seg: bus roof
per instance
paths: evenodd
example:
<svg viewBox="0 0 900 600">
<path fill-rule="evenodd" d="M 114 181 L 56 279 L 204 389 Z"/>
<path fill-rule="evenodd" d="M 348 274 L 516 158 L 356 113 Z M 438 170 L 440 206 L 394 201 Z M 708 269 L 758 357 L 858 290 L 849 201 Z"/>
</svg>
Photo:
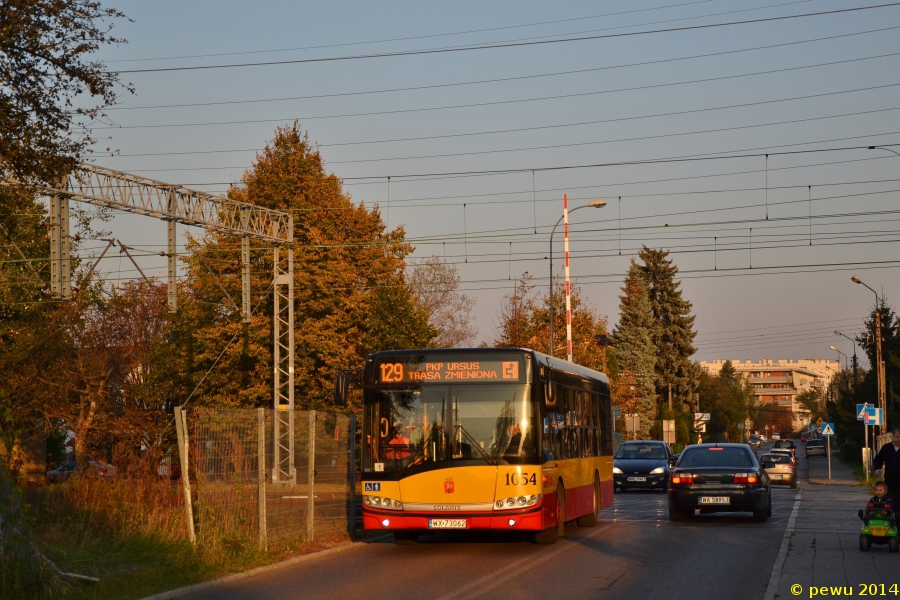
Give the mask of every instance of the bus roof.
<svg viewBox="0 0 900 600">
<path fill-rule="evenodd" d="M 444 349 L 415 349 L 383 351 L 371 354 L 367 357 L 367 362 L 378 358 L 396 356 L 407 356 L 411 354 L 427 354 L 436 356 L 443 355 L 457 355 L 473 352 L 481 354 L 526 353 L 533 355 L 538 363 L 549 367 L 553 370 L 568 373 L 579 376 L 594 378 L 602 381 L 608 385 L 610 380 L 607 375 L 601 372 L 557 358 L 526 348 L 446 348 Z"/>
</svg>

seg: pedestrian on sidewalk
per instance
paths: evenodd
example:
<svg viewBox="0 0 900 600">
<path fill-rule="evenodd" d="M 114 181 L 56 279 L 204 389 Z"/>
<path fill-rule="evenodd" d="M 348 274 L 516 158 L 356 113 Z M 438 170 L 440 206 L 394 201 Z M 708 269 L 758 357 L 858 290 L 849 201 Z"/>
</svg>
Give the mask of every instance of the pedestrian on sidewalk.
<svg viewBox="0 0 900 600">
<path fill-rule="evenodd" d="M 889 495 L 893 498 L 900 498 L 900 427 L 893 429 L 892 435 L 893 440 L 882 447 L 874 458 L 875 477 L 883 479 L 887 485 L 889 490 Z"/>
</svg>

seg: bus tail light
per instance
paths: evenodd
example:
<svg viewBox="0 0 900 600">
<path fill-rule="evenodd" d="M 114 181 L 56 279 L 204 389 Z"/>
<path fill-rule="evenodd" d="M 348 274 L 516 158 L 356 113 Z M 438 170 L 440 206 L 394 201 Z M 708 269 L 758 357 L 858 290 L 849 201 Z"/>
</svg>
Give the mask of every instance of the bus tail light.
<svg viewBox="0 0 900 600">
<path fill-rule="evenodd" d="M 755 473 L 741 472 L 743 473 L 737 473 L 734 475 L 733 484 L 755 484 L 759 483 L 759 476 Z"/>
<path fill-rule="evenodd" d="M 693 484 L 694 482 L 694 478 L 692 474 L 688 473 L 676 473 L 671 476 L 670 482 L 674 485 Z"/>
</svg>

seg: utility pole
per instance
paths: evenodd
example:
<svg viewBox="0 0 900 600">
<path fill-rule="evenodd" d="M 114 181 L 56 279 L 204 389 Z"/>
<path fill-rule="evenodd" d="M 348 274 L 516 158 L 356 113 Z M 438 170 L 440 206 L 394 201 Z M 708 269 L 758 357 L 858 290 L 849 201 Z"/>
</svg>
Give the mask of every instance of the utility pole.
<svg viewBox="0 0 900 600">
<path fill-rule="evenodd" d="M 668 409 L 670 413 L 672 410 L 672 386 L 670 382 L 668 385 Z"/>
<path fill-rule="evenodd" d="M 883 414 L 886 413 L 885 394 L 885 381 L 884 362 L 882 358 L 882 345 L 881 322 L 881 317 L 878 304 L 876 304 L 875 318 L 876 350 L 877 374 L 877 385 L 878 407 L 882 409 Z M 884 424 L 879 427 L 879 434 L 884 434 Z"/>
</svg>

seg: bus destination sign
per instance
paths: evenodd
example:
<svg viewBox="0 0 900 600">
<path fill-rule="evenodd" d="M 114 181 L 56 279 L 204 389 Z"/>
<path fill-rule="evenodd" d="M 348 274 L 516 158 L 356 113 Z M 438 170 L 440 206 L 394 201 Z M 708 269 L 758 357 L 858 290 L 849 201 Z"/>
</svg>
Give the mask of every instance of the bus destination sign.
<svg viewBox="0 0 900 600">
<path fill-rule="evenodd" d="M 476 381 L 519 381 L 522 369 L 521 360 L 480 360 L 476 361 L 456 360 L 430 360 L 404 362 L 385 359 L 376 366 L 376 381 L 383 384 L 410 383 Z"/>
</svg>

